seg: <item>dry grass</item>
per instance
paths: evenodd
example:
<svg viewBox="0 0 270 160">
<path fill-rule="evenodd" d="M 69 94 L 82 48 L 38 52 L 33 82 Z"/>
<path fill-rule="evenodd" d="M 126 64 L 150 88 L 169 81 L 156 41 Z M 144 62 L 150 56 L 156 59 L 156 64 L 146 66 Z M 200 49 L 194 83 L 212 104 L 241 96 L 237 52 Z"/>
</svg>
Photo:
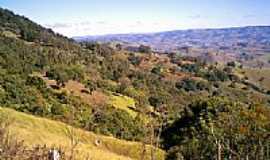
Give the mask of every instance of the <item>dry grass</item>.
<svg viewBox="0 0 270 160">
<path fill-rule="evenodd" d="M 84 85 L 76 81 L 69 80 L 65 85 L 65 87 L 60 89 L 62 91 L 67 91 L 67 93 L 80 97 L 83 102 L 94 106 L 104 106 L 106 102 L 107 103 L 111 104 L 112 106 L 116 108 L 121 109 L 127 112 L 134 118 L 137 116 L 137 112 L 132 109 L 133 108 L 135 108 L 135 100 L 132 98 L 126 96 L 120 95 L 112 95 L 108 96 L 102 92 L 100 91 L 94 91 L 90 94 L 82 92 L 82 90 L 87 90 Z M 50 80 L 46 77 L 41 77 L 44 79 L 48 86 L 55 85 L 56 85 L 56 81 L 54 80 Z"/>
<path fill-rule="evenodd" d="M 133 108 L 135 108 L 135 100 L 132 98 L 126 96 L 120 95 L 111 95 L 110 100 L 111 105 L 116 108 L 123 110 L 127 112 L 134 118 L 137 116 L 137 112 L 132 109 Z"/>
<path fill-rule="evenodd" d="M 71 127 L 63 123 L 50 120 L 43 118 L 38 118 L 34 116 L 21 113 L 17 112 L 13 110 L 4 108 L 0 108 L 0 115 L 9 115 L 14 121 L 11 128 L 11 132 L 15 135 L 20 139 L 24 140 L 26 145 L 30 146 L 37 145 L 58 146 L 62 146 L 68 153 L 70 146 L 70 140 L 68 136 L 66 130 Z M 72 128 L 76 137 L 78 138 L 79 144 L 76 149 L 77 159 L 84 159 L 88 156 L 93 160 L 113 160 L 140 159 L 142 151 L 142 144 L 140 143 L 121 140 L 111 137 L 97 135 L 91 132 L 87 132 L 80 129 L 76 129 Z M 158 159 L 164 159 L 164 153 L 162 150 L 158 150 L 157 155 Z M 147 154 L 146 159 L 150 159 L 150 146 L 147 146 Z M 101 144 L 97 146 L 95 143 L 97 140 L 101 140 Z"/>
<path fill-rule="evenodd" d="M 244 68 L 245 74 L 251 82 L 259 86 L 261 86 L 266 89 L 270 90 L 270 69 L 268 68 L 259 69 L 255 68 L 246 68 L 245 70 Z"/>
<path fill-rule="evenodd" d="M 58 91 L 65 91 L 70 94 L 74 96 L 80 97 L 83 102 L 89 104 L 93 106 L 103 106 L 109 101 L 109 97 L 107 95 L 100 91 L 94 91 L 91 93 L 92 94 L 83 92 L 84 91 L 88 91 L 88 89 L 81 83 L 76 81 L 70 80 L 66 83 L 65 82 L 65 86 Z M 43 79 L 49 87 L 57 85 L 55 80 L 51 80 L 46 77 L 45 77 L 41 75 L 37 75 L 39 76 L 43 78 Z M 57 91 L 56 89 L 55 91 Z"/>
<path fill-rule="evenodd" d="M 19 35 L 14 34 L 13 32 L 7 31 L 3 31 L 2 34 L 6 37 L 13 38 L 17 39 Z"/>
</svg>

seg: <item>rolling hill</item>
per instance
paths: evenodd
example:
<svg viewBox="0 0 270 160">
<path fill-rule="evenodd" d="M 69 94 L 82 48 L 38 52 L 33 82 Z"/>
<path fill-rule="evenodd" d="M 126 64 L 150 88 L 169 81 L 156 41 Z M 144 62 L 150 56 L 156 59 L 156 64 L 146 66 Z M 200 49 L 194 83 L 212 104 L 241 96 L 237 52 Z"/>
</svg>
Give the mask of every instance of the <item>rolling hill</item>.
<svg viewBox="0 0 270 160">
<path fill-rule="evenodd" d="M 121 43 L 128 48 L 128 46 L 133 46 L 146 45 L 151 47 L 154 51 L 161 52 L 179 52 L 185 55 L 203 57 L 207 60 L 211 59 L 213 56 L 215 61 L 226 62 L 234 60 L 238 60 L 244 63 L 249 59 L 257 59 L 259 56 L 270 53 L 270 26 L 250 26 L 248 27 L 231 28 L 217 29 L 200 29 L 182 30 L 162 32 L 158 33 L 140 34 L 118 34 L 114 35 L 94 36 L 74 37 L 75 40 L 80 42 L 84 41 L 88 41 L 111 42 Z M 209 54 L 215 55 L 210 57 Z"/>
</svg>

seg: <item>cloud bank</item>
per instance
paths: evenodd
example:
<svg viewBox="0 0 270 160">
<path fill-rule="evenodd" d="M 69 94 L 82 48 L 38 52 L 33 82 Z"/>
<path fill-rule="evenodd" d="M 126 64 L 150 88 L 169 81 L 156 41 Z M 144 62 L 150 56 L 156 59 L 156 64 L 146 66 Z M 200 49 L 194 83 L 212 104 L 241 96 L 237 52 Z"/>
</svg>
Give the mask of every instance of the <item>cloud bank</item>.
<svg viewBox="0 0 270 160">
<path fill-rule="evenodd" d="M 204 16 L 199 14 L 195 14 L 187 17 L 172 20 L 154 21 L 143 21 L 138 19 L 133 21 L 132 20 L 126 21 L 117 21 L 101 20 L 93 21 L 61 22 L 49 24 L 44 24 L 45 27 L 53 29 L 54 31 L 69 37 L 79 36 L 94 35 L 116 34 L 127 33 L 144 33 L 165 31 L 174 30 L 184 29 L 203 28 L 221 28 L 243 26 L 252 25 L 256 25 L 256 16 L 253 14 L 247 14 L 239 18 L 234 18 L 233 21 L 231 17 L 226 17 L 222 23 L 216 20 L 216 18 Z M 233 24 L 239 24 L 237 25 L 231 25 Z"/>
<path fill-rule="evenodd" d="M 85 21 L 81 21 L 83 22 L 69 23 L 62 23 L 44 24 L 45 27 L 53 29 L 54 31 L 62 34 L 69 37 L 75 36 L 94 35 L 112 34 L 121 33 L 136 33 L 155 32 L 169 30 L 175 29 L 179 28 L 179 24 L 175 23 L 165 22 L 154 22 L 146 23 L 142 21 L 126 22 L 117 22 L 99 21 L 93 22 Z"/>
</svg>

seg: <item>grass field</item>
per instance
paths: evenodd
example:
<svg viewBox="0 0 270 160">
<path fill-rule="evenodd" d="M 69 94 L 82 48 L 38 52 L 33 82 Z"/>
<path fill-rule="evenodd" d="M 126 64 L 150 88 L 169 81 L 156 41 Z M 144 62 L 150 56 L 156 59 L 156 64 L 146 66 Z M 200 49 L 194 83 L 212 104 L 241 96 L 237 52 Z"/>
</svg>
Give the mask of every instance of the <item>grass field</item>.
<svg viewBox="0 0 270 160">
<path fill-rule="evenodd" d="M 0 107 L 0 116 L 7 116 L 12 120 L 12 124 L 10 128 L 10 132 L 16 136 L 19 140 L 24 140 L 27 146 L 42 145 L 46 144 L 48 146 L 61 146 L 68 152 L 70 145 L 70 139 L 67 133 L 68 130 L 73 130 L 74 135 L 79 142 L 79 144 L 76 149 L 77 155 L 76 159 L 84 159 L 88 156 L 93 160 L 113 160 L 140 159 L 143 152 L 143 144 L 136 142 L 132 142 L 121 140 L 111 137 L 97 135 L 91 132 L 87 132 L 80 129 L 76 129 L 69 126 L 63 123 L 50 120 L 44 118 L 40 118 L 30 115 L 23 113 L 17 112 L 13 110 Z M 156 155 L 157 159 L 161 160 L 164 159 L 165 152 L 157 148 Z M 150 154 L 152 147 L 147 145 L 144 159 L 151 159 Z M 101 142 L 100 145 L 96 145 L 95 143 L 98 139 Z"/>
</svg>

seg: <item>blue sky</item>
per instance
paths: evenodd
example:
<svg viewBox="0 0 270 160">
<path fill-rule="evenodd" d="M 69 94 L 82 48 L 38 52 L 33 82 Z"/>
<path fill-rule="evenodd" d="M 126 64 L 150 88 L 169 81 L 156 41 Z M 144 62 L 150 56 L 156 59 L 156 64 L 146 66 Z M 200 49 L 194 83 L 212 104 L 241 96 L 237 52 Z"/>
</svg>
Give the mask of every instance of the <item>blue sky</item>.
<svg viewBox="0 0 270 160">
<path fill-rule="evenodd" d="M 217 28 L 256 25 L 270 25 L 270 0 L 42 0 L 0 0 L 1 7 L 10 9 L 16 13 L 26 16 L 40 24 L 51 28 L 55 31 L 70 37 L 72 36 L 95 35 L 117 33 L 134 33 L 155 32 L 169 30 L 197 28 Z"/>
</svg>

